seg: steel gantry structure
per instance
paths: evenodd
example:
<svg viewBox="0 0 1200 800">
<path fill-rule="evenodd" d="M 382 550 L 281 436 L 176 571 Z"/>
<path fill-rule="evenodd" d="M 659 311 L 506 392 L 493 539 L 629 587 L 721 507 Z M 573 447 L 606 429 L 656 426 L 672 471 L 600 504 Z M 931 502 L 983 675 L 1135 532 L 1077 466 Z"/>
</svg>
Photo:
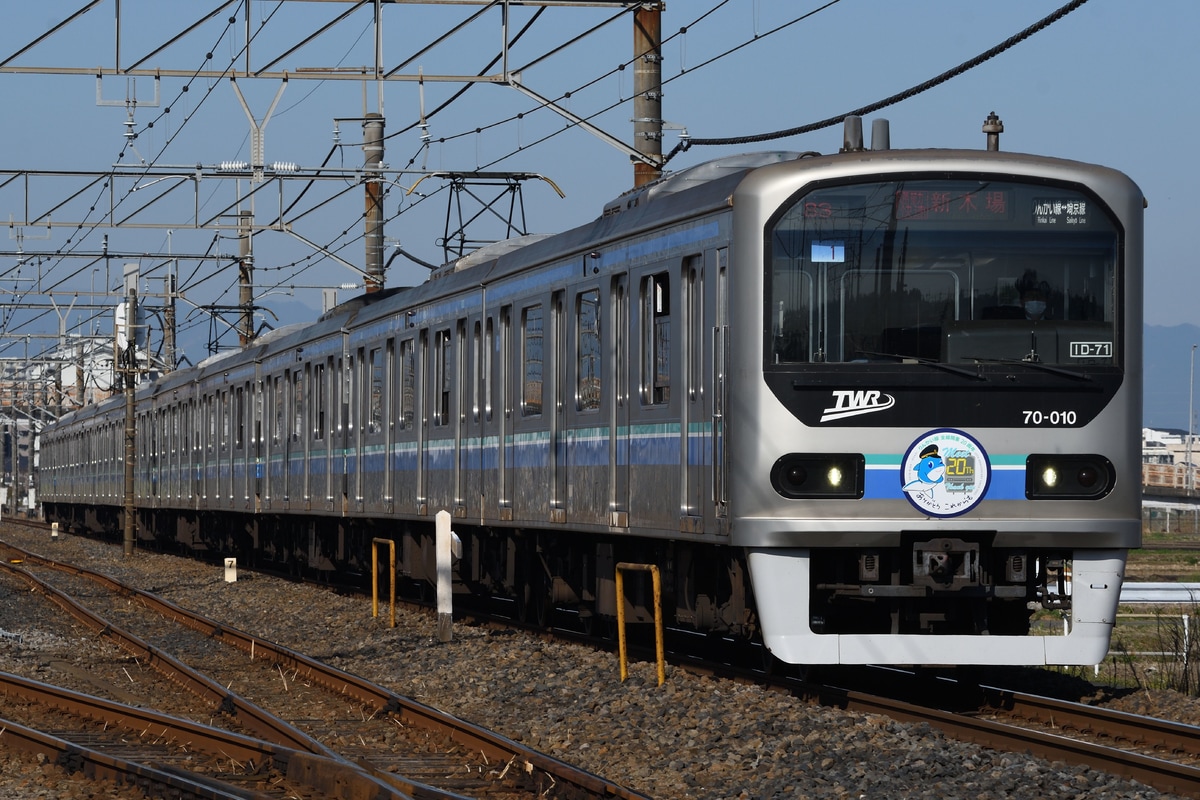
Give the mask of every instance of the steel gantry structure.
<svg viewBox="0 0 1200 800">
<path fill-rule="evenodd" d="M 162 106 L 162 80 L 228 82 L 246 116 L 250 133 L 250 160 L 202 164 L 139 163 L 92 171 L 0 168 L 0 210 L 8 211 L 10 229 L 20 241 L 35 231 L 135 228 L 165 230 L 201 229 L 237 238 L 240 281 L 238 330 L 243 344 L 254 336 L 253 237 L 262 232 L 281 232 L 359 276 L 367 292 L 384 287 L 386 271 L 383 204 L 384 189 L 403 180 L 414 184 L 434 173 L 448 187 L 445 231 L 439 243 L 447 260 L 490 240 L 469 234 L 467 227 L 482 218 L 501 218 L 505 236 L 527 234 L 520 192 L 524 181 L 534 178 L 554 182 L 537 173 L 464 170 L 391 169 L 384 159 L 384 85 L 390 82 L 493 84 L 511 88 L 627 155 L 634 166 L 634 186 L 659 177 L 662 165 L 660 2 L 598 0 L 282 0 L 266 21 L 256 22 L 250 2 L 221 0 L 195 10 L 195 16 L 168 29 L 145 25 L 144 8 L 129 0 L 81 0 L 73 12 L 0 56 L 0 75 L 80 76 L 96 80 L 96 104 L 127 108 L 126 138 L 136 139 L 135 110 Z M 566 8 L 612 9 L 614 14 L 575 39 L 579 40 L 626 17 L 633 23 L 633 143 L 627 143 L 526 84 L 521 71 L 510 63 L 510 47 L 520 35 L 513 30 L 515 9 Z M 363 84 L 364 115 L 351 120 L 363 126 L 361 167 L 308 166 L 266 159 L 265 130 L 286 87 L 293 81 L 351 81 Z M 304 234 L 308 219 L 336 200 L 360 189 L 364 195 L 362 263 L 355 263 Z M 499 57 L 478 74 L 430 72 L 414 65 L 434 49 L 489 21 L 496 26 Z M 396 59 L 385 56 L 385 30 L 412 30 L 404 24 L 410 6 L 466 6 L 466 15 L 413 51 Z M 372 63 L 354 67 L 313 65 L 285 67 L 322 40 L 369 17 Z M 241 30 L 242 43 L 237 59 L 214 66 L 211 51 L 200 69 L 172 65 L 209 24 L 222 23 Z M 39 57 L 58 39 L 108 11 L 113 14 L 113 38 L 91 37 L 92 50 L 78 54 L 81 63 L 39 63 Z M 256 118 L 238 83 L 247 81 L 277 83 L 274 100 L 261 119 Z M 105 96 L 112 78 L 151 80 L 154 98 L 138 98 L 127 86 L 124 100 Z M 236 192 L 212 211 L 203 211 L 202 189 L 210 191 L 215 182 L 232 182 Z M 258 31 L 270 24 L 287 33 L 287 41 L 269 47 L 256 44 Z M 0 256 L 64 258 L 70 251 L 33 252 L 22 241 L 18 250 Z M 319 184 L 333 188 L 320 199 L 301 207 L 299 198 Z M 375 111 L 366 110 L 369 85 L 376 86 Z M 463 197 L 478 201 L 479 212 L 462 209 Z M 495 198 L 482 197 L 485 190 L 498 186 Z M 289 196 L 284 185 L 304 187 Z M 506 218 L 500 203 L 510 200 Z"/>
<path fill-rule="evenodd" d="M 391 168 L 385 159 L 384 87 L 391 82 L 506 86 L 630 158 L 635 186 L 657 178 L 662 170 L 660 1 L 600 0 L 281 0 L 264 20 L 255 20 L 252 2 L 229 0 L 187 4 L 192 17 L 173 28 L 146 23 L 147 6 L 132 0 L 79 0 L 71 12 L 41 32 L 10 31 L 7 38 L 29 36 L 10 47 L 0 45 L 0 76 L 74 76 L 95 80 L 97 106 L 125 107 L 125 141 L 138 160 L 95 170 L 0 166 L 0 212 L 7 212 L 12 249 L 0 250 L 0 281 L 30 282 L 29 289 L 13 290 L 11 308 L 58 316 L 56 333 L 15 330 L 7 314 L 0 325 L 0 360 L 9 396 L 5 425 L 15 441 L 20 417 L 32 430 L 88 395 L 81 361 L 107 358 L 109 390 L 132 384 L 143 369 L 124 362 L 116 330 L 106 336 L 67 333 L 66 312 L 98 313 L 118 302 L 136 309 L 137 279 L 118 296 L 108 284 L 95 291 L 95 265 L 148 259 L 162 265 L 188 261 L 238 267 L 239 304 L 208 307 L 209 314 L 233 313 L 242 345 L 255 336 L 254 236 L 266 232 L 282 233 L 360 277 L 365 291 L 382 289 L 386 271 L 383 202 L 388 187 L 435 178 L 449 187 L 445 227 L 440 243 L 447 261 L 489 241 L 468 233 L 468 226 L 484 217 L 500 218 L 504 236 L 526 234 L 521 183 L 539 178 L 562 194 L 552 180 L 538 173 L 472 169 Z M 575 42 L 625 18 L 633 25 L 633 52 L 623 65 L 633 66 L 632 137 L 628 142 L 530 85 L 510 60 L 510 47 L 546 9 L 612 9 L 610 17 L 534 61 L 538 63 Z M 143 159 L 133 144 L 151 125 L 138 125 L 137 111 L 163 108 L 163 81 L 228 84 L 245 115 L 250 141 L 248 161 L 180 163 Z M 363 114 L 334 121 L 362 126 L 362 164 L 351 166 L 270 161 L 265 144 L 266 127 L 287 87 L 295 81 L 360 83 Z M 237 252 L 170 253 L 126 250 L 83 248 L 73 237 L 108 228 L 165 232 L 198 230 L 238 242 Z M 429 71 L 417 66 L 425 55 L 472 28 L 489 22 L 496 25 L 498 57 L 477 74 Z M 358 264 L 306 232 L 309 222 L 336 200 L 363 191 L 363 260 Z M 385 30 L 414 30 L 404 24 L 409 6 L 463 6 L 465 14 L 413 51 L 396 59 L 385 54 Z M 323 39 L 366 20 L 371 37 L 371 62 L 358 66 L 294 64 L 316 50 Z M 241 33 L 237 57 L 218 65 L 209 50 L 201 68 L 180 65 L 180 53 L 206 52 L 200 37 L 207 26 L 222 24 Z M 164 356 L 158 367 L 174 368 L 175 270 L 168 270 L 160 305 Z M 275 94 L 266 113 L 257 117 L 240 84 L 275 85 Z M 83 258 L 84 266 L 53 278 L 42 274 L 42 264 L 59 264 Z M 105 13 L 113 15 L 112 37 L 96 36 L 91 21 Z M 259 47 L 257 34 L 269 24 L 288 41 Z M 86 48 L 52 46 L 86 25 Z M 71 287 L 71 279 L 94 272 L 91 292 Z M 78 368 L 75 396 L 62 380 L 70 365 Z M 58 235 L 67 236 L 67 244 L 38 249 L 37 242 Z M 137 79 L 153 82 L 153 98 L 137 96 Z M 524 28 L 514 31 L 514 12 L 532 8 Z M 211 206 L 213 187 L 234 187 L 233 192 Z M 127 82 L 123 100 L 108 96 L 119 78 Z M 420 126 L 425 146 L 429 144 L 422 90 Z M 40 353 L 28 353 L 30 339 L 48 339 Z M 11 357 L 12 342 L 24 339 L 25 354 Z M 478 213 L 462 209 L 464 197 L 479 202 Z M 34 384 L 46 395 L 37 403 L 29 395 Z M 12 471 L 21 463 L 14 443 Z M 399 248 L 395 252 L 430 267 Z"/>
</svg>

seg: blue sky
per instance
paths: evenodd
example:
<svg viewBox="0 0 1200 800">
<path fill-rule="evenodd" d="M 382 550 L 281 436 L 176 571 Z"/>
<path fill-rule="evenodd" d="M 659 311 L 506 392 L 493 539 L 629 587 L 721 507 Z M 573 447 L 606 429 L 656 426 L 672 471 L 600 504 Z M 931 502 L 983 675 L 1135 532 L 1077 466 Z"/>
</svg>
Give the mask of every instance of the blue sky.
<svg viewBox="0 0 1200 800">
<path fill-rule="evenodd" d="M 1106 164 L 1128 173 L 1147 195 L 1146 322 L 1160 327 L 1197 323 L 1200 282 L 1194 250 L 1196 147 L 1200 108 L 1191 84 L 1200 74 L 1194 35 L 1200 27 L 1200 4 L 1189 0 L 1091 0 L 1056 23 L 963 76 L 873 115 L 890 119 L 893 147 L 983 147 L 982 120 L 994 110 L 1006 124 L 1001 148 Z M 669 3 L 664 16 L 664 117 L 700 138 L 748 135 L 790 128 L 837 115 L 907 89 L 976 56 L 1058 9 L 1067 0 L 904 0 L 843 0 L 830 5 L 812 0 L 695 0 Z M 95 78 L 0 74 L 7 121 L 0 133 L 0 168 L 105 170 L 115 162 L 184 166 L 250 158 L 249 122 L 228 81 L 195 81 L 163 79 L 157 108 L 151 80 L 104 79 L 99 106 Z M 548 233 L 584 223 L 633 182 L 627 155 L 546 112 L 509 87 L 479 84 L 428 121 L 431 145 L 424 151 L 416 127 L 422 100 L 415 83 L 391 84 L 383 89 L 388 164 L 432 169 L 532 171 L 552 179 L 567 195 L 561 200 L 546 183 L 529 182 L 523 196 L 529 228 Z M 287 85 L 265 130 L 265 159 L 316 167 L 326 158 L 349 168 L 361 163 L 359 116 L 380 109 L 376 85 L 293 80 Z M 544 97 L 572 93 L 563 104 L 623 140 L 631 138 L 631 70 L 615 71 L 631 51 L 631 23 L 627 16 L 525 70 L 523 82 Z M 281 232 L 255 237 L 256 283 L 317 287 L 356 281 L 359 276 Z M 446 208 L 444 191 L 419 204 L 405 194 L 417 176 L 400 176 L 385 200 L 388 240 L 428 261 L 438 261 Z M 17 65 L 111 64 L 114 0 L 106 0 L 63 32 L 12 61 Z M 146 65 L 177 69 L 220 66 L 238 58 L 243 32 L 222 15 L 150 59 Z M 126 60 L 164 42 L 217 4 L 124 0 L 121 13 L 141 26 L 122 40 Z M 406 5 L 387 8 L 384 48 L 390 64 L 408 56 L 475 9 Z M 257 52 L 280 52 L 310 20 L 329 19 L 348 5 L 251 0 Z M 428 73 L 477 73 L 499 48 L 498 14 L 494 13 L 413 63 Z M 361 264 L 361 192 L 296 221 L 296 232 Z M 369 64 L 373 42 L 361 15 L 283 60 L 278 68 Z M 614 14 L 611 10 L 548 9 L 510 53 L 511 64 L 525 64 Z M 83 5 L 84 0 L 8 4 L 0 51 L 7 56 Z M 172 231 L 111 230 L 109 247 L 149 253 L 204 251 L 214 236 L 182 227 Z M 694 148 L 671 161 L 670 169 L 749 149 L 837 150 L 842 130 L 835 128 L 758 145 Z M 187 303 L 236 302 L 235 275 L 190 275 L 191 265 L 180 268 Z M 57 228 L 20 231 L 24 250 L 99 249 L 102 236 Z M 46 260 L 40 267 L 43 284 L 83 290 L 98 274 L 78 261 Z M 316 313 L 320 291 L 278 289 L 262 299 L 284 316 Z M 278 81 L 239 81 L 252 113 L 261 121 L 280 86 Z M 426 271 L 397 258 L 387 284 L 419 282 Z M 426 82 L 423 106 L 432 110 L 462 86 Z M 32 272 L 0 263 L 0 290 L 16 291 Z M 215 209 L 233 182 L 204 182 L 201 201 Z M 0 214 L 23 214 L 11 188 L 0 190 Z M 126 148 L 127 96 L 139 100 L 132 119 L 139 138 Z M 510 24 L 515 31 L 532 17 L 531 9 L 516 9 Z M 254 210 L 262 223 L 272 208 L 263 200 Z M 236 252 L 236 242 L 223 238 L 221 252 Z M 664 151 L 679 141 L 669 130 Z M 68 205 L 60 218 L 83 213 Z M 147 257 L 148 275 L 162 274 Z M 103 281 L 114 287 L 119 268 Z M 811 16 L 772 32 L 811 11 Z"/>
</svg>

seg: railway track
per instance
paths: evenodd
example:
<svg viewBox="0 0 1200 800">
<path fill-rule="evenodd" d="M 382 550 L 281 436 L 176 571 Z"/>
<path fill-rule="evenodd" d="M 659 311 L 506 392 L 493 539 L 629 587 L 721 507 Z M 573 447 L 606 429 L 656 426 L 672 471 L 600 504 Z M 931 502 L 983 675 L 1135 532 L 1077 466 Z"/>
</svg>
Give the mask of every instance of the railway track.
<svg viewBox="0 0 1200 800">
<path fill-rule="evenodd" d="M 6 673 L 0 673 L 0 692 L 5 698 L 2 741 L 29 752 L 53 754 L 56 763 L 94 778 L 155 788 L 164 794 L 202 798 L 355 797 L 371 789 L 354 768 L 325 757 L 281 747 L 265 741 L 142 708 L 137 708 Z"/>
<path fill-rule="evenodd" d="M 1138 781 L 1161 791 L 1188 796 L 1200 796 L 1200 727 L 1135 715 L 1095 706 L 945 678 L 930 679 L 914 673 L 891 669 L 871 669 L 844 673 L 850 679 L 841 684 L 804 684 L 795 690 L 821 702 L 852 710 L 882 714 L 901 721 L 929 724 L 952 737 L 995 749 L 1029 753 L 1048 760 L 1088 766 Z M 880 686 L 887 686 L 887 696 L 879 693 Z M 855 686 L 870 686 L 867 692 Z"/>
<path fill-rule="evenodd" d="M 839 680 L 816 684 L 757 674 L 744 676 L 747 680 L 778 685 L 780 689 L 828 706 L 883 715 L 902 722 L 924 723 L 945 733 L 949 738 L 975 743 L 993 750 L 1032 754 L 1052 762 L 1086 765 L 1096 770 L 1137 780 L 1161 791 L 1200 797 L 1200 774 L 1192 761 L 1200 752 L 1200 728 L 1141 717 L 1092 706 L 1041 697 L 1017 691 L 940 678 L 933 681 L 891 670 L 858 678 L 849 670 L 838 670 Z M 282 670 L 286 676 L 304 676 L 307 665 L 301 661 L 290 662 Z M 208 636 L 237 638 L 239 632 L 215 627 L 199 628 Z M 255 649 L 266 646 L 244 639 L 238 647 Z M 369 703 L 387 703 L 387 690 Z M 165 604 L 166 613 L 175 613 L 173 605 Z M 881 686 L 890 690 L 883 697 Z"/>
<path fill-rule="evenodd" d="M 376 797 L 384 786 L 400 797 L 643 797 L 610 782 L 469 723 L 393 693 L 366 680 L 325 665 L 302 654 L 214 622 L 101 574 L 4 545 L 7 570 L 35 584 L 49 599 L 90 627 L 160 670 L 201 700 L 205 713 L 230 715 L 260 738 L 325 759 L 316 765 L 339 762 L 364 774 L 355 780 L 374 784 Z M 67 593 L 86 597 L 88 608 L 79 607 Z M 167 652 L 178 652 L 199 670 L 191 669 Z M 218 682 L 203 673 L 224 676 Z"/>
<path fill-rule="evenodd" d="M 926 724 L 950 737 L 996 750 L 1030 754 L 1047 760 L 1087 766 L 1146 784 L 1160 791 L 1200 798 L 1200 727 L 1020 691 L 941 677 L 933 681 L 919 674 L 891 668 L 836 668 L 842 680 L 814 681 L 727 665 L 706 665 L 685 654 L 668 652 L 668 657 L 683 669 L 739 680 L 762 683 L 820 704 L 864 713 L 879 714 L 901 722 Z M 630 646 L 637 659 L 654 660 L 653 650 Z"/>
</svg>

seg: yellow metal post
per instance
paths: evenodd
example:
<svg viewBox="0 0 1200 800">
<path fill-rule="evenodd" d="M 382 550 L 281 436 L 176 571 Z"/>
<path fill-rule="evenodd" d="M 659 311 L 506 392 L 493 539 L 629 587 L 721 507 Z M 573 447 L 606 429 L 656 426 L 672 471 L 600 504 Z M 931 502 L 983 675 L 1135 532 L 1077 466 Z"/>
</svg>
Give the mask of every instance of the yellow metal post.
<svg viewBox="0 0 1200 800">
<path fill-rule="evenodd" d="M 620 669 L 622 683 L 627 677 L 627 656 L 624 606 L 625 605 L 623 571 L 639 571 L 650 572 L 652 577 L 658 686 L 662 686 L 665 681 L 665 654 L 661 602 L 661 577 L 657 565 L 622 562 L 617 564 L 615 573 Z"/>
<path fill-rule="evenodd" d="M 390 605 L 390 627 L 396 627 L 396 565 L 395 540 L 375 538 L 372 542 L 372 617 L 378 617 L 378 546 L 386 544 L 389 548 Z"/>
</svg>

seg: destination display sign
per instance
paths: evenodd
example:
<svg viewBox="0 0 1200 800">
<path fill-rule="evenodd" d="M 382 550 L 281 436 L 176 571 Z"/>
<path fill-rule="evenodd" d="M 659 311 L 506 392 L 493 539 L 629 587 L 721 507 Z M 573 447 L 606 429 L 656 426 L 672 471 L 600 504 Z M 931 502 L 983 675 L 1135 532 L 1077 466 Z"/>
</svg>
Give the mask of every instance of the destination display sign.
<svg viewBox="0 0 1200 800">
<path fill-rule="evenodd" d="M 1049 225 L 1062 226 L 1087 225 L 1088 205 L 1086 200 L 1076 197 L 1068 199 L 1058 198 L 1036 198 L 1033 204 L 1032 219 L 1034 225 Z"/>
<path fill-rule="evenodd" d="M 1002 181 L 956 180 L 885 182 L 819 189 L 806 195 L 788 211 L 788 218 L 812 230 L 815 223 L 825 230 L 839 229 L 852 231 L 878 227 L 883 223 L 919 229 L 994 228 L 1082 228 L 1105 218 L 1104 210 L 1088 198 L 1074 191 Z M 793 224 L 783 222 L 776 230 L 791 228 Z M 831 253 L 821 260 L 836 260 Z"/>
<path fill-rule="evenodd" d="M 920 220 L 955 221 L 997 221 L 1010 219 L 1013 206 L 1013 192 L 1007 189 L 983 188 L 976 191 L 964 191 L 961 185 L 942 188 L 899 189 L 894 196 L 894 210 L 896 219 L 902 221 Z"/>
<path fill-rule="evenodd" d="M 989 188 L 958 184 L 932 185 L 924 183 L 918 188 L 906 188 L 902 185 L 889 195 L 871 197 L 867 195 L 824 192 L 815 193 L 799 205 L 803 219 L 827 221 L 848 225 L 861 225 L 864 220 L 877 220 L 881 211 L 886 213 L 886 205 L 890 200 L 892 217 L 899 222 L 928 222 L 932 223 L 975 222 L 1003 223 L 1012 219 L 1015 205 L 1013 189 Z"/>
</svg>

